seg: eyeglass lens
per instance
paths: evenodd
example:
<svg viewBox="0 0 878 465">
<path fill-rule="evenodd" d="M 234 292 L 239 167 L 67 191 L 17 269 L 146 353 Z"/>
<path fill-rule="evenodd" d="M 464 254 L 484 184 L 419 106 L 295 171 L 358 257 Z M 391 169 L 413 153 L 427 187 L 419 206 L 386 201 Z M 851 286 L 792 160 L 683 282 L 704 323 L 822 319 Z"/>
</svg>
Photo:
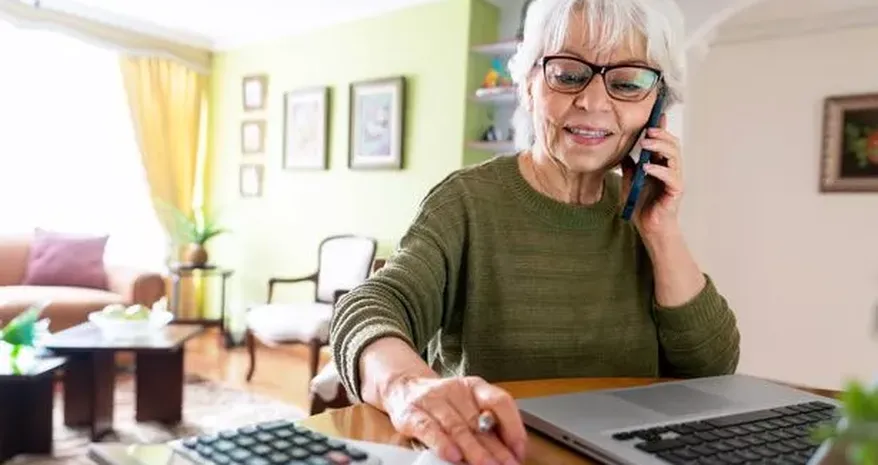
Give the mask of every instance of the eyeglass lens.
<svg viewBox="0 0 878 465">
<path fill-rule="evenodd" d="M 626 66 L 610 69 L 604 75 L 605 85 L 609 95 L 616 99 L 634 101 L 641 100 L 647 96 L 657 82 L 659 76 L 655 71 L 645 68 L 633 66 Z M 595 73 L 589 66 L 577 60 L 554 57 L 545 63 L 545 78 L 549 87 L 556 91 L 564 93 L 579 93 L 589 84 Z"/>
</svg>

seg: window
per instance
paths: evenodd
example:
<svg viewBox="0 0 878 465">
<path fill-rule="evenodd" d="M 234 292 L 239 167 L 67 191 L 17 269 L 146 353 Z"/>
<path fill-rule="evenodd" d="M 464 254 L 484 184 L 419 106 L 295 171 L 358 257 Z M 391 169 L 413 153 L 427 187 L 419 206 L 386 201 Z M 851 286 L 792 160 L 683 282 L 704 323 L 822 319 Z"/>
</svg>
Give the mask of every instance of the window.
<svg viewBox="0 0 878 465">
<path fill-rule="evenodd" d="M 36 227 L 65 232 L 110 235 L 106 258 L 107 263 L 159 269 L 165 264 L 166 240 L 153 208 L 131 120 L 116 51 L 98 46 L 58 32 L 20 28 L 0 20 L 0 129 L 0 233 L 30 232 Z"/>
</svg>

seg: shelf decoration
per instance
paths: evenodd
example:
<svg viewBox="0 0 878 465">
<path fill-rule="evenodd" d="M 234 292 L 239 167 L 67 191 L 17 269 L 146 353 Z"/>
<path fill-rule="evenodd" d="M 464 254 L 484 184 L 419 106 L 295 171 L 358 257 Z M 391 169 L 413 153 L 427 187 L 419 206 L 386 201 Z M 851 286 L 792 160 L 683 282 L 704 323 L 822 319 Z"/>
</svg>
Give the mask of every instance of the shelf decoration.
<svg viewBox="0 0 878 465">
<path fill-rule="evenodd" d="M 481 86 L 476 92 L 476 97 L 484 97 L 510 93 L 513 89 L 513 85 L 511 77 L 499 57 L 492 60 L 492 66 L 485 76 Z"/>
</svg>

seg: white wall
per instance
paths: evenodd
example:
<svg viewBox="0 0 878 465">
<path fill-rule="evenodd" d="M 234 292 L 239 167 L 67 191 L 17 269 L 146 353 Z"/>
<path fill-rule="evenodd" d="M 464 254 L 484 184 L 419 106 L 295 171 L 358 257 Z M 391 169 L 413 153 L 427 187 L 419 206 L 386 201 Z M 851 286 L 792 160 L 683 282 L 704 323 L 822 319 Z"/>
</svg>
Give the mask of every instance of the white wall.
<svg viewBox="0 0 878 465">
<path fill-rule="evenodd" d="M 875 307 L 878 302 L 878 194 L 819 194 L 818 183 L 823 98 L 829 95 L 878 91 L 878 64 L 868 45 L 878 43 L 878 26 L 821 34 L 737 44 L 714 44 L 704 61 L 691 69 L 686 119 L 685 160 L 689 184 L 687 214 L 698 222 L 689 235 L 692 248 L 737 311 L 743 336 L 740 372 L 835 389 L 851 376 L 870 378 L 878 373 L 878 337 L 873 336 Z"/>
</svg>

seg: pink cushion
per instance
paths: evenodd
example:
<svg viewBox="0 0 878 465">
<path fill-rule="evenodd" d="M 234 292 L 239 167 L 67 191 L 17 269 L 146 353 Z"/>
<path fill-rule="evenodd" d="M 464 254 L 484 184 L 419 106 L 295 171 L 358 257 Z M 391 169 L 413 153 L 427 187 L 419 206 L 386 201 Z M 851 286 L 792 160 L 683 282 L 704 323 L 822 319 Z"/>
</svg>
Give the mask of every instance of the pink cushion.
<svg viewBox="0 0 878 465">
<path fill-rule="evenodd" d="M 76 236 L 37 229 L 31 247 L 27 269 L 23 285 L 69 286 L 108 290 L 108 280 L 104 265 L 104 253 L 109 236 Z"/>
</svg>

